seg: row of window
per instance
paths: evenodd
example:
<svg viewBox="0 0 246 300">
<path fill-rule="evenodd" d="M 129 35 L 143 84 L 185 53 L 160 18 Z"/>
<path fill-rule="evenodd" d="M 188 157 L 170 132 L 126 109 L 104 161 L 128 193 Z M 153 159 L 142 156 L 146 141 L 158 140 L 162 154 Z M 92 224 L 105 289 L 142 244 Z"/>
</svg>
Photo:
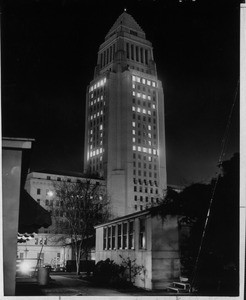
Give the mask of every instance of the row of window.
<svg viewBox="0 0 246 300">
<path fill-rule="evenodd" d="M 145 193 L 149 193 L 154 194 L 152 193 L 158 194 L 158 189 L 149 188 L 147 187 L 143 188 L 142 186 L 136 187 L 138 186 L 134 186 L 134 192 L 140 192 L 140 193 L 144 192 Z"/>
<path fill-rule="evenodd" d="M 132 147 L 133 151 L 144 152 L 142 153 L 147 153 L 155 155 L 158 155 L 158 153 L 156 149 L 153 149 L 140 146 L 133 145 Z"/>
<path fill-rule="evenodd" d="M 142 127 L 141 126 L 142 124 L 144 129 L 145 125 L 145 124 L 142 123 L 145 122 L 151 123 L 152 120 L 153 124 L 156 124 L 156 118 L 153 118 L 147 117 L 144 115 L 137 114 L 137 119 L 136 116 L 136 115 L 134 112 L 133 114 L 133 120 L 134 120 L 138 119 L 136 120 L 140 121 L 138 125 L 138 128 Z"/>
<path fill-rule="evenodd" d="M 146 114 L 155 116 L 156 115 L 155 111 L 148 110 L 144 108 L 132 106 L 132 111 L 135 112 Z M 153 104 L 152 107 L 154 109 L 156 108 L 155 104 Z"/>
<path fill-rule="evenodd" d="M 159 198 L 150 197 L 150 200 L 148 196 L 144 197 L 142 196 L 138 197 L 136 194 L 134 197 L 134 201 L 138 201 L 139 200 L 141 202 L 149 202 L 149 199 L 151 204 L 156 203 L 160 202 L 159 201 Z"/>
<path fill-rule="evenodd" d="M 154 171 L 155 170 L 157 170 L 157 165 L 152 163 L 150 164 L 145 163 L 144 161 L 144 163 L 138 162 L 137 165 L 135 160 L 133 163 L 133 167 L 139 166 L 138 167 L 138 168 L 142 168 L 142 166 L 145 170 L 147 168 L 151 170 L 153 166 Z"/>
<path fill-rule="evenodd" d="M 105 250 L 120 249 L 124 250 L 125 249 L 134 249 L 135 247 L 134 243 L 135 237 L 135 224 L 134 220 L 130 220 L 130 221 L 125 222 L 114 225 L 108 226 L 103 228 L 103 249 Z M 139 218 L 139 248 L 141 249 L 145 249 L 146 247 L 146 241 L 145 224 L 146 220 L 143 218 Z"/>
<path fill-rule="evenodd" d="M 136 175 L 141 176 L 152 178 L 152 172 L 147 173 L 146 171 L 138 170 L 138 171 L 135 169 L 133 169 L 133 175 L 136 176 Z M 157 179 L 157 173 L 154 172 L 153 175 L 154 179 Z"/>
<path fill-rule="evenodd" d="M 105 151 L 104 150 L 105 149 L 101 148 L 98 149 L 91 151 L 90 150 L 89 157 L 93 157 L 97 155 L 101 154 Z"/>
<path fill-rule="evenodd" d="M 135 82 L 141 83 L 143 84 L 147 84 L 149 86 L 155 87 L 157 86 L 155 81 L 152 81 L 148 79 L 141 77 L 135 76 L 137 75 L 132 75 L 132 81 Z"/>
<path fill-rule="evenodd" d="M 100 103 L 100 101 L 103 101 L 104 97 L 102 94 L 100 97 L 96 98 L 93 100 L 89 101 L 89 106 L 92 106 L 97 103 Z M 93 98 L 94 94 L 92 93 L 90 97 Z"/>
<path fill-rule="evenodd" d="M 148 180 L 144 179 L 140 179 L 140 178 L 138 179 L 134 177 L 133 180 L 133 182 L 134 184 L 138 184 L 142 185 L 142 184 L 146 185 L 155 186 L 157 187 L 158 185 L 157 181 Z"/>
<path fill-rule="evenodd" d="M 35 245 L 47 245 L 47 238 L 35 238 Z"/>
<path fill-rule="evenodd" d="M 100 80 L 89 88 L 89 92 L 91 92 L 96 89 L 105 85 L 106 81 L 106 78 L 104 78 Z"/>
</svg>

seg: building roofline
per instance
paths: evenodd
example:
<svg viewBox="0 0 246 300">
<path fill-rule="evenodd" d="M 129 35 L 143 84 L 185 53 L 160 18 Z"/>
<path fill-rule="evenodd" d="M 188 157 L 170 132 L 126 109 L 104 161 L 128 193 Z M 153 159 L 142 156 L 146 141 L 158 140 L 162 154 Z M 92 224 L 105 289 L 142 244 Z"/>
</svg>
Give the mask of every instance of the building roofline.
<svg viewBox="0 0 246 300">
<path fill-rule="evenodd" d="M 95 229 L 112 224 L 116 222 L 122 221 L 133 218 L 138 217 L 145 215 L 147 215 L 151 213 L 151 209 L 147 209 L 147 210 L 140 211 L 130 214 L 119 217 L 116 218 L 107 222 L 94 226 Z"/>
</svg>

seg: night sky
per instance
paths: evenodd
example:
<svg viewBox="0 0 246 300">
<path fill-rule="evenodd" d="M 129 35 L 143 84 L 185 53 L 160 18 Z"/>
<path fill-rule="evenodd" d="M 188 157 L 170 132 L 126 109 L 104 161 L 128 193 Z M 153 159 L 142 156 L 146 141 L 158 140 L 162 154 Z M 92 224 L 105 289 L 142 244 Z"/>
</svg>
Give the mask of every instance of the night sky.
<svg viewBox="0 0 246 300">
<path fill-rule="evenodd" d="M 86 88 L 93 77 L 99 47 L 112 25 L 125 8 L 145 31 L 147 39 L 152 42 L 154 49 L 154 58 L 157 66 L 158 76 L 164 87 L 166 136 L 167 166 L 168 184 L 172 184 L 185 186 L 194 182 L 206 182 L 215 176 L 223 137 L 230 112 L 235 96 L 239 73 L 239 1 L 181 0 L 131 0 L 127 1 L 85 0 L 54 0 L 50 1 L 34 0 L 7 0 L 2 6 L 2 136 L 35 138 L 31 161 L 31 170 L 46 169 L 83 172 L 83 149 Z M 230 158 L 234 153 L 239 151 L 239 101 L 237 96 L 230 127 L 228 144 L 224 159 Z"/>
</svg>

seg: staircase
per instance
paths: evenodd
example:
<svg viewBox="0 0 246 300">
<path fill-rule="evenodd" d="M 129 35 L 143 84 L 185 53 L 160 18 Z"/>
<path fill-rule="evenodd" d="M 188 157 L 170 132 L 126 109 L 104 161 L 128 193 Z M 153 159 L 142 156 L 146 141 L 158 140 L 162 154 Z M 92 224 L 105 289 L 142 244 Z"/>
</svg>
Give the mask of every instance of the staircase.
<svg viewBox="0 0 246 300">
<path fill-rule="evenodd" d="M 180 278 L 180 281 L 172 282 L 172 283 L 167 289 L 168 292 L 183 293 L 190 293 L 190 284 L 188 283 L 188 279 L 186 278 Z"/>
</svg>

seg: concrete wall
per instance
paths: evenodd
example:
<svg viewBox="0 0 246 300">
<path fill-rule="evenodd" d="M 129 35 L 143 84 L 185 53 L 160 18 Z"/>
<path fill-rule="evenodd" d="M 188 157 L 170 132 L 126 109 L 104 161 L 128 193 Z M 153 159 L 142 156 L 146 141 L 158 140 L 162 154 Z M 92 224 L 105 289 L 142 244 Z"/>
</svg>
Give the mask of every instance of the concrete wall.
<svg viewBox="0 0 246 300">
<path fill-rule="evenodd" d="M 136 277 L 135 285 L 147 289 L 164 289 L 173 281 L 178 279 L 180 275 L 180 256 L 179 252 L 180 248 L 179 243 L 179 228 L 176 216 L 168 216 L 163 222 L 161 218 L 156 216 L 151 217 L 149 213 L 147 216 L 136 216 L 134 220 L 135 227 L 134 236 L 134 249 L 125 249 L 103 250 L 103 226 L 96 229 L 96 262 L 109 258 L 119 264 L 122 262 L 120 255 L 124 258 L 128 257 L 132 260 L 136 259 L 136 264 L 140 266 L 144 265 L 144 270 L 140 275 Z M 140 249 L 139 244 L 139 219 L 144 217 L 146 217 L 146 249 Z M 111 222 L 108 226 L 114 225 L 126 221 L 126 218 L 122 221 Z"/>
<path fill-rule="evenodd" d="M 22 150 L 31 148 L 31 142 L 23 139 L 3 139 L 2 148 L 3 146 L 2 157 L 2 167 L 3 211 L 3 260 L 4 282 L 4 296 L 11 296 L 15 295 L 16 260 L 17 250 L 17 239 L 19 215 L 20 186 L 21 180 L 22 158 Z"/>
<path fill-rule="evenodd" d="M 152 256 L 153 288 L 165 288 L 173 281 L 179 278 L 180 274 L 180 264 L 179 241 L 179 231 L 178 224 L 176 216 L 167 216 L 165 220 L 163 220 L 159 217 L 153 217 L 152 222 Z"/>
<path fill-rule="evenodd" d="M 152 267 L 151 248 L 151 218 L 147 218 L 146 223 L 146 249 L 139 249 L 139 218 L 135 218 L 134 223 L 135 230 L 134 231 L 134 249 L 126 249 L 104 250 L 103 247 L 103 227 L 97 228 L 96 231 L 96 263 L 101 260 L 105 260 L 108 258 L 118 264 L 122 264 L 122 259 L 120 255 L 125 259 L 129 258 L 132 260 L 136 260 L 135 262 L 137 266 L 144 266 L 143 270 L 141 274 L 136 276 L 134 284 L 139 287 L 147 289 L 152 289 L 152 270 L 151 272 Z M 118 222 L 117 225 L 122 222 Z"/>
</svg>

